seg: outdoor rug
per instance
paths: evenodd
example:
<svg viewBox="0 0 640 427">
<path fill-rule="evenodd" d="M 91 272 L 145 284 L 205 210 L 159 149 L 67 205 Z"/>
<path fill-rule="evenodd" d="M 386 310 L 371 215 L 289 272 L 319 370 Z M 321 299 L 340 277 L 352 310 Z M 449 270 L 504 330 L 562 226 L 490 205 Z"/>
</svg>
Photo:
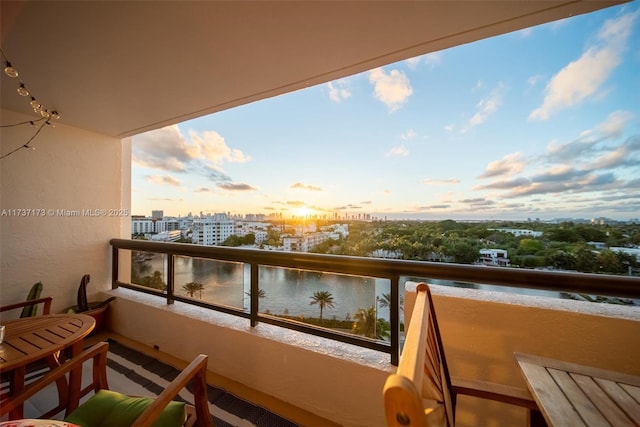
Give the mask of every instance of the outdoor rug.
<svg viewBox="0 0 640 427">
<path fill-rule="evenodd" d="M 158 395 L 178 375 L 180 371 L 153 358 L 131 349 L 115 341 L 110 339 L 107 365 L 108 369 L 107 375 L 110 382 L 124 388 L 129 394 L 140 395 Z M 228 427 L 232 426 L 243 427 L 298 427 L 298 425 L 263 408 L 240 398 L 222 389 L 209 385 L 208 389 L 209 407 L 216 427 Z M 179 399 L 188 402 L 193 402 L 193 396 L 188 389 L 183 389 Z"/>
<path fill-rule="evenodd" d="M 179 370 L 123 345 L 109 338 L 109 347 L 107 365 L 107 376 L 110 388 L 131 395 L 156 397 L 180 372 Z M 300 427 L 299 425 L 268 410 L 238 397 L 220 388 L 208 385 L 209 408 L 216 427 Z M 25 403 L 25 417 L 35 418 L 53 406 L 50 402 L 57 402 L 56 385 L 50 385 Z M 37 364 L 28 370 L 26 377 L 26 383 L 36 380 L 49 369 L 44 364 Z M 177 401 L 194 402 L 192 392 L 187 388 L 181 391 Z M 91 375 L 91 362 L 87 361 L 83 367 L 83 386 L 87 385 Z M 2 393 L 8 391 L 8 382 L 3 380 L 0 389 Z M 62 412 L 53 418 L 63 418 Z"/>
</svg>

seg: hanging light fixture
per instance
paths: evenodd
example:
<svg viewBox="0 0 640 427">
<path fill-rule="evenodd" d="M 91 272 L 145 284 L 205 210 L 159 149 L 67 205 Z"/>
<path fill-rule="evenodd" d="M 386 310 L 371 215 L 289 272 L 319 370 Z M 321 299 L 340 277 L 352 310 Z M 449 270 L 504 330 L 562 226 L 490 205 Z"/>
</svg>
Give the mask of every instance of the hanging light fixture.
<svg viewBox="0 0 640 427">
<path fill-rule="evenodd" d="M 5 61 L 5 66 L 4 71 L 6 75 L 12 78 L 17 78 L 19 74 L 17 70 L 16 69 L 12 67 L 11 63 L 9 61 Z"/>
<path fill-rule="evenodd" d="M 19 87 L 17 89 L 18 94 L 19 94 L 22 96 L 29 96 L 30 93 L 26 88 L 22 82 Z"/>
<path fill-rule="evenodd" d="M 44 118 L 50 119 L 48 118 L 60 119 L 60 114 L 56 110 L 48 111 L 31 93 L 27 88 L 25 83 L 19 78 L 19 74 L 16 68 L 14 68 L 5 53 L 0 49 L 5 65 L 4 71 L 6 75 L 12 78 L 16 78 L 18 80 L 19 84 L 17 91 L 20 96 L 26 97 L 30 96 L 30 104 L 33 109 L 34 113 L 39 114 Z"/>
<path fill-rule="evenodd" d="M 25 144 L 14 149 L 5 154 L 0 156 L 0 160 L 4 159 L 22 149 L 27 149 L 36 150 L 30 144 L 38 135 L 45 126 L 56 127 L 50 120 L 53 119 L 60 119 L 60 113 L 56 110 L 51 110 L 51 112 L 40 103 L 31 93 L 27 88 L 24 82 L 19 78 L 19 74 L 16 68 L 14 68 L 2 49 L 0 50 L 4 63 L 4 72 L 8 77 L 17 79 L 18 83 L 17 91 L 20 96 L 25 97 L 30 97 L 29 103 L 35 113 L 43 117 L 37 120 L 31 120 L 23 122 L 5 125 L 0 125 L 3 128 L 23 125 L 28 124 L 35 127 L 37 122 L 43 122 Z"/>
</svg>

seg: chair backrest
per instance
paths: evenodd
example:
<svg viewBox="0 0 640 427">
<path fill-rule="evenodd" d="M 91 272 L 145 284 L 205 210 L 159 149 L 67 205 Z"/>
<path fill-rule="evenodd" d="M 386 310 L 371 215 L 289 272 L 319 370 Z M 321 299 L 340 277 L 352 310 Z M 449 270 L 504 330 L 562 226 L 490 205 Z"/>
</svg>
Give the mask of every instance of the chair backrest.
<svg viewBox="0 0 640 427">
<path fill-rule="evenodd" d="M 385 384 L 383 392 L 387 425 L 396 427 L 411 426 L 426 426 L 453 427 L 455 423 L 455 393 L 453 393 L 430 290 L 426 283 L 415 284 L 416 299 L 412 311 L 405 304 L 405 327 L 406 337 L 396 374 L 390 375 Z"/>
<path fill-rule="evenodd" d="M 68 374 L 72 370 L 80 368 L 85 361 L 92 359 L 93 373 L 88 385 L 80 390 L 69 387 L 69 394 L 66 400 L 67 405 L 65 415 L 68 416 L 79 407 L 80 397 L 104 389 L 109 390 L 106 371 L 108 343 L 102 342 L 93 346 L 59 366 L 53 369 L 36 381 L 30 384 L 20 393 L 3 400 L 0 406 L 0 417 L 4 416 L 52 383 Z M 213 422 L 209 410 L 207 392 L 206 375 L 208 356 L 201 354 L 194 359 L 153 401 L 136 419 L 131 427 L 150 427 L 166 407 L 187 384 L 191 383 L 194 397 L 194 406 L 187 409 L 187 419 L 184 426 L 213 427 Z"/>
<path fill-rule="evenodd" d="M 52 297 L 46 297 L 24 301 L 14 304 L 3 306 L 0 307 L 0 312 L 3 312 L 22 308 L 21 317 L 32 317 L 37 315 L 38 305 L 41 304 L 43 305 L 43 310 L 42 314 L 45 315 L 50 314 L 51 310 L 52 301 Z M 30 308 L 28 312 L 24 312 L 26 308 Z"/>
</svg>

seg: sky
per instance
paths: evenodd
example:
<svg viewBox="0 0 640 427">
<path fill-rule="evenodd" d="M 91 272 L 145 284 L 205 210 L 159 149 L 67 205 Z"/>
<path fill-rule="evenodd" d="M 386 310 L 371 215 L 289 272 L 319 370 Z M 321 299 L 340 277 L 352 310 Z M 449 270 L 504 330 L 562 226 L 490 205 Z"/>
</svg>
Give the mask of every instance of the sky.
<svg viewBox="0 0 640 427">
<path fill-rule="evenodd" d="M 166 216 L 222 212 L 234 214 L 281 214 L 284 218 L 316 215 L 328 218 L 364 215 L 382 219 L 465 220 L 511 220 L 606 217 L 621 220 L 640 218 L 640 5 L 638 1 L 386 65 L 346 78 L 253 103 L 135 136 L 132 142 L 132 214 L 150 216 L 152 210 L 163 210 Z"/>
</svg>

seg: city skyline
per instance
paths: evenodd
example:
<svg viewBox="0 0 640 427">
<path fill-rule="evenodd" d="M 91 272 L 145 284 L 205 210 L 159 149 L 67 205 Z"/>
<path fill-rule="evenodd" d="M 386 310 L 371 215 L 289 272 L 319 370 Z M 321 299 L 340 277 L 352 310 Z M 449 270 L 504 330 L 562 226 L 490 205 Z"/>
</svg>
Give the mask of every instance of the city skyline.
<svg viewBox="0 0 640 427">
<path fill-rule="evenodd" d="M 159 209 L 172 216 L 211 212 L 297 216 L 369 215 L 388 219 L 510 219 L 574 217 L 608 217 L 620 220 L 639 217 L 640 207 L 640 102 L 634 93 L 640 93 L 640 7 L 634 2 L 402 61 L 322 85 L 253 103 L 132 137 L 132 214 L 146 214 Z"/>
</svg>

